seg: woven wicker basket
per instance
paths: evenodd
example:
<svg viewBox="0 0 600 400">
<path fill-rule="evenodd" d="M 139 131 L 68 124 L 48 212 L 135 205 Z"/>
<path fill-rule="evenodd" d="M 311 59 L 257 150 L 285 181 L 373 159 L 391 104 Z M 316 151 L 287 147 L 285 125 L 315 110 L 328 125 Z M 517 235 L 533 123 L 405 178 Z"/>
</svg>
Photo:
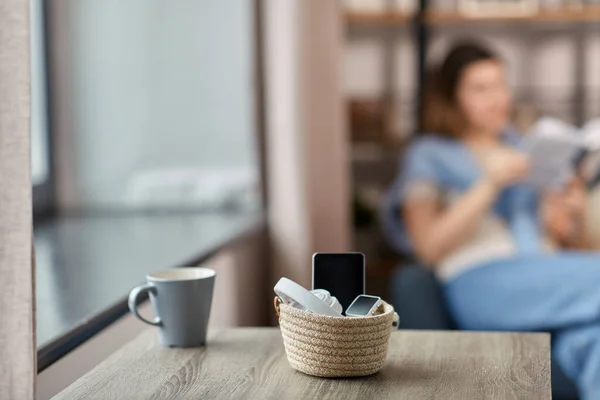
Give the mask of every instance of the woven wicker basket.
<svg viewBox="0 0 600 400">
<path fill-rule="evenodd" d="M 319 315 L 305 311 L 283 304 L 279 304 L 279 321 L 285 349 L 289 363 L 294 369 L 310 375 L 329 378 L 338 377 L 354 377 L 371 375 L 381 370 L 385 362 L 392 325 L 394 312 L 393 307 L 385 303 L 385 313 L 374 316 L 354 318 L 346 317 L 334 317 Z"/>
</svg>

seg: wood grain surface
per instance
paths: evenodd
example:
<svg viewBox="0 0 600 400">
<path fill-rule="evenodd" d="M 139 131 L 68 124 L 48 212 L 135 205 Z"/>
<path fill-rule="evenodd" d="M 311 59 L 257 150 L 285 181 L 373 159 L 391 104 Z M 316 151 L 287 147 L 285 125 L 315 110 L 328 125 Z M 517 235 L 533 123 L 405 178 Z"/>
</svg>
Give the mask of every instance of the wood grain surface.
<svg viewBox="0 0 600 400">
<path fill-rule="evenodd" d="M 287 362 L 279 330 L 275 328 L 243 328 L 217 331 L 212 332 L 207 348 L 187 349 L 172 349 L 161 347 L 157 340 L 157 331 L 151 330 L 143 334 L 58 395 L 55 399 L 225 399 L 233 398 L 256 399 L 462 399 L 551 399 L 550 380 L 550 340 L 547 334 L 405 331 L 393 332 L 386 364 L 381 372 L 370 377 L 349 379 L 325 379 L 312 377 L 292 370 Z"/>
</svg>

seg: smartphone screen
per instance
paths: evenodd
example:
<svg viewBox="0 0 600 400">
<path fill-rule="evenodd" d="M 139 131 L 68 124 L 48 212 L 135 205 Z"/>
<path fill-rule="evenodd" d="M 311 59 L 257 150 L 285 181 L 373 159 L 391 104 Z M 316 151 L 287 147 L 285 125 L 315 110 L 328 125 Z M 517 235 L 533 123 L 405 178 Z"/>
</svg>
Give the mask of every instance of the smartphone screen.
<svg viewBox="0 0 600 400">
<path fill-rule="evenodd" d="M 313 289 L 325 289 L 338 299 L 344 310 L 346 310 L 356 297 L 365 293 L 365 256 L 361 253 L 315 253 L 313 256 Z"/>
</svg>

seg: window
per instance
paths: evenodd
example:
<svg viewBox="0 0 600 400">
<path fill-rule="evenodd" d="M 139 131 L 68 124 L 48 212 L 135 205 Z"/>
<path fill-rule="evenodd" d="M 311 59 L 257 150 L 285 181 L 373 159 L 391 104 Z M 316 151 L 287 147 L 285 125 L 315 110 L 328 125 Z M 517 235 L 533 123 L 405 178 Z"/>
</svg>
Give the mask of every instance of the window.
<svg viewBox="0 0 600 400">
<path fill-rule="evenodd" d="M 245 0 L 223 0 L 171 2 L 140 0 L 121 1 L 72 1 L 63 24 L 52 28 L 52 46 L 68 50 L 69 54 L 60 56 L 66 67 L 56 70 L 50 87 L 69 87 L 69 92 L 52 103 L 52 110 L 68 110 L 66 128 L 54 133 L 60 143 L 69 143 L 69 152 L 56 148 L 56 160 L 60 159 L 61 181 L 65 182 L 65 195 L 61 195 L 61 208 L 100 211 L 125 211 L 145 209 L 199 210 L 221 208 L 243 208 L 260 206 L 260 181 L 256 140 L 256 85 L 254 81 L 254 23 L 253 2 Z M 69 34 L 55 34 L 56 29 Z"/>
<path fill-rule="evenodd" d="M 45 49 L 44 20 L 43 0 L 30 0 L 30 15 L 31 37 L 30 47 L 31 55 L 31 124 L 30 128 L 31 140 L 31 167 L 33 191 L 33 200 L 34 212 L 36 216 L 42 215 L 50 211 L 52 206 L 52 184 L 50 162 L 49 127 L 48 120 L 46 74 Z"/>
</svg>

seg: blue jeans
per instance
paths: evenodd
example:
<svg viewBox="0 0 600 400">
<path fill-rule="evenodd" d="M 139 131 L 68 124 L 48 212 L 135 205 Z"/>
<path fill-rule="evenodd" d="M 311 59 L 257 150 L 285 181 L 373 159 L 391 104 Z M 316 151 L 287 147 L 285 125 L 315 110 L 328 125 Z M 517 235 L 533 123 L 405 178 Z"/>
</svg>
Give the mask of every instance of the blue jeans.
<svg viewBox="0 0 600 400">
<path fill-rule="evenodd" d="M 567 252 L 550 255 L 533 255 L 492 262 L 467 271 L 445 284 L 444 292 L 452 315 L 461 329 L 480 330 L 529 331 L 548 331 L 553 333 L 553 353 L 556 360 L 576 384 L 582 399 L 600 399 L 600 254 Z"/>
</svg>

